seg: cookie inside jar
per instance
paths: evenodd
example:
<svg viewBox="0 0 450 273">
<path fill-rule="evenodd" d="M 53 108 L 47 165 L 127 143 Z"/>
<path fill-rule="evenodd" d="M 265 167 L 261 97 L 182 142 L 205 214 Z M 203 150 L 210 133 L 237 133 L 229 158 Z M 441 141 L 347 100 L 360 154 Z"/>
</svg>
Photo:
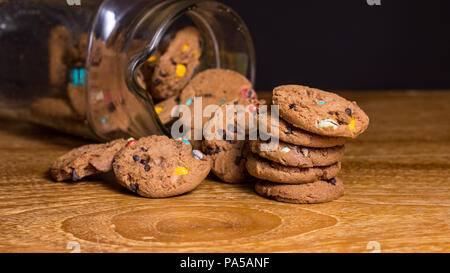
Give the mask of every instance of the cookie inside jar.
<svg viewBox="0 0 450 273">
<path fill-rule="evenodd" d="M 136 38 L 129 44 L 127 55 L 131 67 L 128 81 L 129 93 L 136 96 L 142 103 L 153 120 L 162 127 L 164 134 L 171 136 L 171 127 L 180 117 L 178 110 L 179 106 L 184 106 L 187 102 L 181 99 L 182 92 L 195 77 L 205 71 L 215 69 L 235 71 L 254 83 L 254 57 L 253 46 L 249 33 L 241 20 L 232 10 L 225 8 L 220 4 L 207 2 L 186 9 L 167 23 L 166 28 L 162 30 L 158 36 L 150 35 L 148 31 L 152 24 L 142 23 L 134 34 Z M 144 119 L 131 118 L 140 123 Z"/>
</svg>

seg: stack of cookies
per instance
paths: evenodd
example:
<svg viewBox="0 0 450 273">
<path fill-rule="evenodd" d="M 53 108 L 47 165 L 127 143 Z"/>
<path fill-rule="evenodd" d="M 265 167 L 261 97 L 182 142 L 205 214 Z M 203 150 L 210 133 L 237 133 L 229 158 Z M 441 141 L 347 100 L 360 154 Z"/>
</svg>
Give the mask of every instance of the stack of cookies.
<svg viewBox="0 0 450 273">
<path fill-rule="evenodd" d="M 279 144 L 271 148 L 265 140 L 250 141 L 248 146 L 246 167 L 249 174 L 258 179 L 255 185 L 255 191 L 262 196 L 284 202 L 305 204 L 324 203 L 340 198 L 344 193 L 343 181 L 337 177 L 341 167 L 341 161 L 344 155 L 344 145 L 347 139 L 356 138 L 368 128 L 369 118 L 358 106 L 355 102 L 351 102 L 335 94 L 312 88 L 294 85 L 276 87 L 273 94 L 273 104 L 279 106 L 280 121 L 276 122 L 271 116 L 259 114 L 260 123 L 266 121 L 268 128 L 272 128 L 278 132 Z"/>
</svg>

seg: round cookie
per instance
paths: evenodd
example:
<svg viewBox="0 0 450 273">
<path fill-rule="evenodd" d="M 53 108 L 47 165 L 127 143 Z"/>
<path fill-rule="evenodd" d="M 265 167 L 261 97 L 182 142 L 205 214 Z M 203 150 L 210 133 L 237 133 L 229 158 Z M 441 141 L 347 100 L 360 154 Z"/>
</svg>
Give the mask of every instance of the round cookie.
<svg viewBox="0 0 450 273">
<path fill-rule="evenodd" d="M 57 159 L 51 166 L 50 171 L 50 176 L 57 181 L 71 180 L 76 181 L 80 180 L 84 177 L 100 173 L 105 173 L 112 170 L 112 162 L 115 154 L 126 145 L 126 140 L 120 139 L 104 144 L 96 144 L 86 145 L 75 149 Z"/>
<path fill-rule="evenodd" d="M 248 134 L 250 121 L 256 111 L 260 105 L 265 103 L 265 101 L 245 98 L 240 98 L 223 105 L 220 108 L 224 115 L 222 117 L 217 114 L 219 112 L 214 113 L 213 118 L 209 121 L 205 127 L 214 134 L 206 134 L 206 140 L 203 141 L 203 150 L 212 160 L 212 172 L 223 181 L 229 183 L 246 183 L 250 178 L 246 170 L 245 163 L 245 158 L 243 155 L 243 151 L 246 146 L 246 141 L 242 140 L 238 140 L 238 132 L 241 132 L 244 138 Z M 245 122 L 238 124 L 237 119 L 238 114 L 235 114 L 233 118 L 227 121 L 226 114 L 226 110 L 228 106 L 232 107 L 236 105 L 241 107 L 235 108 L 236 112 L 241 112 Z M 227 140 L 228 136 L 233 136 L 233 140 Z M 220 130 L 216 128 L 217 125 L 222 126 Z M 220 121 L 215 119 L 221 118 Z M 227 122 L 231 122 L 229 125 Z"/>
<path fill-rule="evenodd" d="M 194 106 L 198 98 L 202 97 L 202 112 L 207 107 L 211 105 L 217 105 L 221 106 L 225 104 L 240 98 L 256 99 L 257 96 L 255 91 L 253 91 L 251 82 L 249 82 L 247 78 L 235 71 L 220 69 L 210 69 L 197 74 L 185 88 L 180 95 L 180 103 L 189 107 L 191 111 L 191 128 L 194 124 Z M 210 118 L 206 117 L 203 117 L 203 126 Z"/>
<path fill-rule="evenodd" d="M 200 63 L 199 59 L 202 53 L 200 45 L 201 43 L 201 36 L 197 29 L 193 27 L 187 27 L 177 32 L 174 38 L 170 43 L 166 51 L 161 57 L 155 68 L 153 73 L 151 93 L 154 98 L 159 99 L 166 99 L 170 97 L 178 95 L 183 88 L 189 81 L 196 70 Z"/>
<path fill-rule="evenodd" d="M 273 92 L 273 104 L 279 105 L 280 115 L 283 119 L 290 123 L 294 126 L 313 133 L 324 136 L 338 137 L 355 138 L 364 132 L 367 128 L 369 124 L 369 118 L 359 106 L 355 102 L 351 102 L 335 94 L 317 89 L 304 86 L 294 85 L 286 85 L 275 88 Z"/>
<path fill-rule="evenodd" d="M 283 166 L 277 163 L 266 160 L 248 151 L 246 166 L 248 173 L 254 177 L 273 182 L 285 184 L 299 184 L 310 183 L 322 179 L 327 180 L 337 176 L 341 168 L 340 162 L 334 164 L 330 166 L 324 167 L 303 168 L 289 167 Z"/>
<path fill-rule="evenodd" d="M 280 142 L 276 150 L 272 151 L 264 151 L 262 146 L 266 142 L 258 141 L 250 141 L 249 146 L 251 151 L 256 154 L 271 161 L 279 163 L 285 166 L 306 168 L 331 165 L 342 160 L 345 150 L 344 146 L 340 146 L 329 148 L 308 148 Z"/>
<path fill-rule="evenodd" d="M 344 186 L 342 180 L 338 178 L 334 178 L 327 181 L 317 181 L 312 183 L 297 185 L 279 184 L 268 182 L 257 182 L 255 185 L 255 192 L 262 196 L 282 202 L 298 204 L 316 204 L 329 202 L 338 199 L 344 195 Z"/>
<path fill-rule="evenodd" d="M 222 141 L 214 140 L 212 141 L 203 141 L 203 150 L 206 155 L 211 158 L 212 164 L 212 172 L 220 179 L 224 182 L 233 184 L 249 182 L 250 177 L 247 172 L 245 165 L 246 161 L 243 155 L 243 150 L 245 146 L 245 141 Z"/>
<path fill-rule="evenodd" d="M 315 134 L 310 133 L 301 129 L 295 127 L 280 118 L 277 127 L 276 123 L 272 122 L 272 119 L 270 115 L 264 116 L 266 115 L 258 115 L 259 124 L 266 123 L 267 128 L 270 130 L 272 123 L 275 127 L 276 131 L 278 128 L 279 135 L 279 139 L 287 143 L 306 147 L 317 148 L 326 148 L 345 145 L 347 139 L 342 137 L 332 137 L 322 136 Z"/>
<path fill-rule="evenodd" d="M 210 160 L 198 150 L 192 150 L 192 146 L 184 141 L 172 140 L 164 136 L 151 136 L 130 143 L 115 156 L 113 164 L 114 173 L 119 183 L 130 190 L 142 196 L 152 198 L 162 198 L 180 195 L 194 190 L 208 175 L 210 171 Z"/>
</svg>

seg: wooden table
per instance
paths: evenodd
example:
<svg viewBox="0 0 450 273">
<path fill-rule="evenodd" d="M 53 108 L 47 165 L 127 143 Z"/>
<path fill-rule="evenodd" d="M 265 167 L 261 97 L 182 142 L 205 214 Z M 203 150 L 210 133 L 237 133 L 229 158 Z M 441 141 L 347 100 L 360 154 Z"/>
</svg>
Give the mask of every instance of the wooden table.
<svg viewBox="0 0 450 273">
<path fill-rule="evenodd" d="M 428 92 L 406 91 L 402 92 L 344 92 L 344 96 L 358 101 L 371 118 L 371 125 L 366 134 L 348 144 L 341 174 L 346 184 L 346 197 L 332 203 L 316 205 L 291 205 L 264 199 L 254 194 L 250 185 L 228 185 L 219 183 L 213 178 L 206 180 L 194 193 L 170 199 L 154 200 L 140 198 L 124 190 L 112 180 L 95 179 L 78 183 L 54 183 L 48 178 L 47 171 L 52 161 L 72 148 L 84 144 L 82 140 L 24 123 L 0 120 L 0 252 L 7 252 L 184 252 L 423 252 L 450 252 L 450 92 Z"/>
</svg>

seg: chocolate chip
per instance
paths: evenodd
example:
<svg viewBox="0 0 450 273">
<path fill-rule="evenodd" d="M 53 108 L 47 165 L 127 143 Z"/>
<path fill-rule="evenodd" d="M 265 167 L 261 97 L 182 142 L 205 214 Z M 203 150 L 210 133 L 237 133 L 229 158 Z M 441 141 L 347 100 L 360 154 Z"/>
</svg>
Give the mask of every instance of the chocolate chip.
<svg viewBox="0 0 450 273">
<path fill-rule="evenodd" d="M 141 151 L 144 152 L 148 152 L 148 149 L 145 147 L 141 147 Z"/>
<path fill-rule="evenodd" d="M 164 78 L 167 77 L 168 74 L 163 72 L 164 71 L 160 70 L 159 73 L 160 76 Z"/>
<path fill-rule="evenodd" d="M 208 147 L 207 146 L 207 151 L 206 151 L 208 155 L 214 155 L 215 151 L 215 149 Z"/>
<path fill-rule="evenodd" d="M 177 62 L 172 58 L 171 57 L 170 61 L 173 65 L 177 65 Z"/>
<path fill-rule="evenodd" d="M 238 105 L 239 102 L 238 101 L 234 101 L 234 105 Z"/>
<path fill-rule="evenodd" d="M 209 147 L 207 147 L 206 151 L 208 155 L 214 155 L 220 153 L 221 149 L 220 151 L 220 148 L 217 147 L 216 149 Z"/>
<path fill-rule="evenodd" d="M 151 168 L 149 164 L 147 164 L 144 166 L 144 170 L 147 172 L 149 172 Z"/>
<path fill-rule="evenodd" d="M 207 94 L 202 95 L 206 98 L 208 98 L 212 97 L 212 94 L 209 93 Z"/>
<path fill-rule="evenodd" d="M 138 155 L 134 155 L 133 158 L 133 159 L 135 162 L 139 162 L 140 161 L 140 157 Z"/>
<path fill-rule="evenodd" d="M 158 78 L 156 78 L 154 82 L 155 87 L 156 86 L 161 84 L 162 82 L 162 80 Z"/>
<path fill-rule="evenodd" d="M 142 165 L 148 165 L 149 161 L 147 160 L 142 159 L 140 162 Z"/>
<path fill-rule="evenodd" d="M 139 188 L 139 185 L 135 184 L 130 184 L 131 189 L 135 192 L 137 192 Z"/>
<path fill-rule="evenodd" d="M 296 108 L 297 105 L 294 103 L 295 104 L 290 104 L 289 107 L 291 110 L 295 108 Z"/>
<path fill-rule="evenodd" d="M 331 179 L 327 182 L 333 185 L 336 185 L 337 182 L 335 178 Z"/>
<path fill-rule="evenodd" d="M 77 181 L 81 179 L 80 178 L 75 171 L 74 169 L 72 172 L 72 179 L 73 181 Z"/>
<path fill-rule="evenodd" d="M 348 108 L 344 111 L 350 116 L 352 116 L 352 110 L 349 108 Z"/>
<path fill-rule="evenodd" d="M 292 133 L 292 129 L 293 131 L 292 127 L 287 127 L 287 131 L 284 133 L 287 135 L 291 135 Z"/>
<path fill-rule="evenodd" d="M 116 106 L 115 108 L 114 102 L 113 104 L 112 102 L 108 104 L 107 107 L 108 111 L 111 113 L 116 111 Z"/>
</svg>

